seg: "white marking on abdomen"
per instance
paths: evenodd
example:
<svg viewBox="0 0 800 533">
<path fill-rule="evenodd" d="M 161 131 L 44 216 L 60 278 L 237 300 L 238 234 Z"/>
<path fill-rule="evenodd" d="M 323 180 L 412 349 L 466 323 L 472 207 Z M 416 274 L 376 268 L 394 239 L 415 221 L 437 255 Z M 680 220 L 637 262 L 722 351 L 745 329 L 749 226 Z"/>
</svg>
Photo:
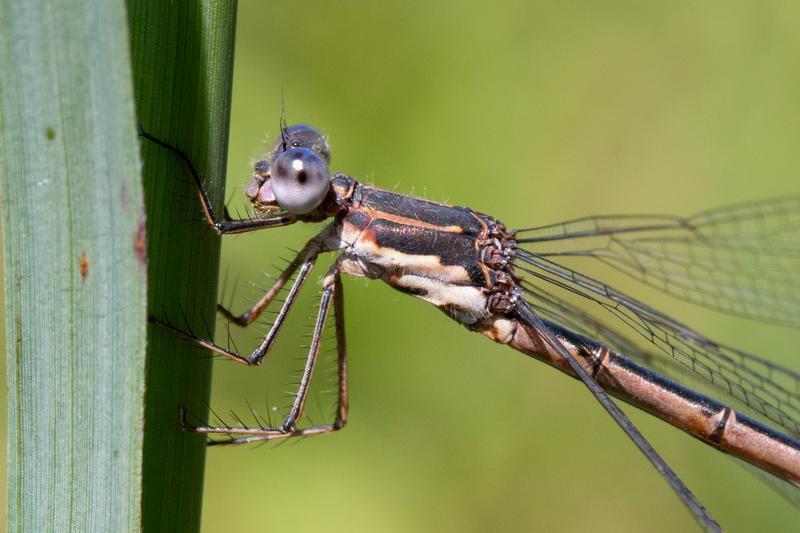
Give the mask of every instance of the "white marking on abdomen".
<svg viewBox="0 0 800 533">
<path fill-rule="evenodd" d="M 405 274 L 398 276 L 393 276 L 391 280 L 385 279 L 390 285 L 425 292 L 416 296 L 439 307 L 454 306 L 461 312 L 476 319 L 489 315 L 486 308 L 487 301 L 482 289 L 472 286 L 450 284 L 440 280 L 412 274 Z"/>
</svg>

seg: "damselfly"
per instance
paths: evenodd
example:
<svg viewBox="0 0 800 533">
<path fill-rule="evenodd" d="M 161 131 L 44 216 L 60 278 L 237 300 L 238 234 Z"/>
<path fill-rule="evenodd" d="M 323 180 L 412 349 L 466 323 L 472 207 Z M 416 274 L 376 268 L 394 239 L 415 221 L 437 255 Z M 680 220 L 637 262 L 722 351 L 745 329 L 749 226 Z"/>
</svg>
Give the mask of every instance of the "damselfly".
<svg viewBox="0 0 800 533">
<path fill-rule="evenodd" d="M 246 194 L 258 215 L 240 220 L 215 211 L 187 154 L 144 132 L 142 136 L 180 155 L 192 173 L 207 223 L 220 235 L 334 219 L 307 243 L 260 299 L 240 316 L 218 305 L 222 317 L 243 327 L 252 324 L 287 284 L 290 289 L 265 337 L 248 356 L 162 322 L 164 326 L 219 355 L 246 365 L 257 365 L 267 355 L 320 253 L 337 251 L 338 257 L 324 277 L 310 347 L 292 405 L 282 424 L 233 427 L 183 424 L 188 431 L 226 435 L 225 439 L 208 441 L 212 445 L 254 443 L 327 433 L 341 429 L 348 419 L 347 372 L 341 274 L 378 279 L 401 291 L 430 302 L 465 327 L 547 363 L 581 380 L 618 424 L 649 459 L 704 528 L 718 531 L 716 522 L 610 398 L 609 394 L 652 414 L 720 450 L 740 458 L 797 488 L 800 482 L 800 374 L 759 357 L 713 341 L 676 320 L 598 280 L 566 267 L 560 259 L 566 256 L 592 257 L 679 298 L 738 316 L 790 326 L 800 325 L 800 198 L 784 198 L 705 211 L 689 218 L 662 216 L 619 216 L 587 217 L 553 225 L 510 230 L 497 219 L 468 208 L 437 203 L 365 185 L 345 174 L 329 174 L 330 150 L 325 136 L 308 125 L 281 128 L 281 135 L 268 155 L 257 164 Z M 335 420 L 327 424 L 299 426 L 331 307 L 337 344 L 338 398 Z M 575 294 L 605 309 L 629 328 L 621 331 L 568 301 Z M 716 390 L 718 399 L 693 391 L 680 382 L 689 379 Z M 646 341 L 649 350 L 636 343 L 636 334 Z"/>
</svg>

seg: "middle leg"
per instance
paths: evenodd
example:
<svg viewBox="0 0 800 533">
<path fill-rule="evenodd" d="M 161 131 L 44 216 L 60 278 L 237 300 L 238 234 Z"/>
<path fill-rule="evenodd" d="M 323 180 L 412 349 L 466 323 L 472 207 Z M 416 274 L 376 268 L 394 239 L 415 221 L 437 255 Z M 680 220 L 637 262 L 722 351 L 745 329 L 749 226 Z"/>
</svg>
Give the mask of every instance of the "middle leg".
<svg viewBox="0 0 800 533">
<path fill-rule="evenodd" d="M 254 321 L 263 311 L 285 285 L 294 273 L 299 270 L 286 298 L 281 307 L 274 321 L 259 346 L 249 355 L 245 356 L 218 345 L 211 340 L 203 338 L 182 330 L 170 324 L 151 317 L 151 321 L 217 354 L 241 364 L 250 365 L 259 365 L 266 355 L 271 349 L 303 285 L 314 265 L 320 252 L 329 250 L 324 245 L 332 230 L 330 226 L 310 240 L 262 298 L 249 310 L 238 317 L 223 308 L 221 312 L 225 318 L 246 326 Z"/>
</svg>

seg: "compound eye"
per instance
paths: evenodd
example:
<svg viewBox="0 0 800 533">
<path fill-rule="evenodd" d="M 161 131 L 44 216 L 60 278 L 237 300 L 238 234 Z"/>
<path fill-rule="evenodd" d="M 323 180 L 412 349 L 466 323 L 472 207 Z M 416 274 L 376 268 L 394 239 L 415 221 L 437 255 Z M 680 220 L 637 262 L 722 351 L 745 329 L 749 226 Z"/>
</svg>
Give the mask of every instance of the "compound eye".
<svg viewBox="0 0 800 533">
<path fill-rule="evenodd" d="M 290 213 L 295 214 L 305 214 L 311 212 L 320 204 L 327 194 L 330 187 L 327 165 L 320 155 L 307 148 L 292 148 L 276 155 L 271 166 L 271 187 L 278 205 Z"/>
</svg>

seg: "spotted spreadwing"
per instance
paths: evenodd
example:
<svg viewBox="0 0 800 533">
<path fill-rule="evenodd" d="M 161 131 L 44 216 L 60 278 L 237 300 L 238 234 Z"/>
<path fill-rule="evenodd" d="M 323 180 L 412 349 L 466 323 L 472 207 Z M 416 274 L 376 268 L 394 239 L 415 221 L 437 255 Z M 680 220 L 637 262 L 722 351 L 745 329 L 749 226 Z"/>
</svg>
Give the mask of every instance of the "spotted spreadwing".
<svg viewBox="0 0 800 533">
<path fill-rule="evenodd" d="M 213 446 L 273 441 L 333 432 L 346 425 L 348 408 L 344 313 L 341 274 L 381 280 L 398 290 L 431 303 L 466 328 L 536 358 L 580 380 L 654 466 L 705 530 L 720 530 L 720 526 L 635 427 L 611 396 L 648 412 L 713 447 L 757 467 L 794 497 L 800 478 L 800 373 L 760 357 L 717 342 L 608 284 L 565 266 L 569 257 L 588 257 L 682 300 L 744 318 L 791 327 L 800 325 L 800 198 L 780 198 L 708 210 L 692 216 L 591 216 L 554 224 L 513 230 L 495 218 L 473 210 L 408 196 L 367 185 L 343 173 L 329 173 L 330 151 L 326 138 L 310 125 L 282 126 L 280 136 L 264 159 L 256 162 L 253 178 L 245 191 L 254 211 L 250 217 L 234 219 L 212 206 L 199 175 L 186 153 L 143 131 L 141 136 L 175 153 L 187 165 L 197 187 L 205 219 L 217 234 L 224 235 L 333 219 L 308 242 L 251 308 L 238 315 L 221 305 L 217 309 L 225 320 L 244 327 L 253 323 L 287 286 L 288 290 L 269 329 L 253 352 L 244 355 L 156 317 L 151 320 L 220 356 L 245 365 L 258 365 L 271 349 L 318 257 L 326 251 L 339 254 L 324 278 L 304 368 L 290 408 L 282 422 L 232 425 L 192 424 L 183 413 L 185 430 L 221 436 L 208 441 Z M 303 426 L 302 418 L 321 343 L 330 317 L 337 346 L 337 406 L 334 421 Z M 598 316 L 573 302 L 577 298 L 605 311 Z"/>
</svg>

